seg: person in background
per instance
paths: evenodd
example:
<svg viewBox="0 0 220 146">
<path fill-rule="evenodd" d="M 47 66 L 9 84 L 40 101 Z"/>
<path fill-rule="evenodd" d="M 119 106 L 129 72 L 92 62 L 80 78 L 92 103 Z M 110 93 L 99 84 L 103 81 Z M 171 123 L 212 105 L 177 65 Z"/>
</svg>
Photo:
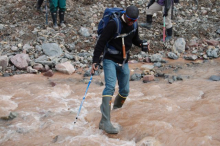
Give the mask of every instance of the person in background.
<svg viewBox="0 0 220 146">
<path fill-rule="evenodd" d="M 50 10 L 53 22 L 53 28 L 56 30 L 58 30 L 57 19 L 57 12 L 59 8 L 59 14 L 60 26 L 62 27 L 66 27 L 66 25 L 64 23 L 64 17 L 66 9 L 66 0 L 50 0 Z"/>
<path fill-rule="evenodd" d="M 41 7 L 44 0 L 38 0 L 37 3 L 37 9 L 38 11 L 42 11 Z"/>
<path fill-rule="evenodd" d="M 107 47 L 107 51 L 103 57 L 103 64 L 105 83 L 105 88 L 102 94 L 102 103 L 100 107 L 102 115 L 101 120 L 99 124 L 99 128 L 110 134 L 116 134 L 120 131 L 113 126 L 110 120 L 110 116 L 112 97 L 114 93 L 116 81 L 118 80 L 119 92 L 115 99 L 113 109 L 121 108 L 129 94 L 129 86 L 130 72 L 128 64 L 129 56 L 130 56 L 129 51 L 133 44 L 137 46 L 142 48 L 142 51 L 148 51 L 148 45 L 141 40 L 140 41 L 138 30 L 138 26 L 135 30 L 133 25 L 135 22 L 137 26 L 137 22 L 139 15 L 139 9 L 135 6 L 130 6 L 126 8 L 126 12 L 120 15 L 118 19 L 120 20 L 122 30 L 120 34 L 128 34 L 125 38 L 120 37 L 113 39 L 117 31 L 117 25 L 115 21 L 109 21 L 98 40 L 94 50 L 93 61 L 91 72 L 91 74 L 94 74 L 94 71 L 98 69 L 97 64 L 99 64 L 100 57 L 102 53 L 104 53 Z M 126 54 L 126 59 L 123 58 L 123 44 L 125 44 Z M 115 51 L 111 51 L 112 48 Z"/>
<path fill-rule="evenodd" d="M 148 29 L 151 29 L 152 25 L 152 18 L 153 14 L 157 12 L 158 11 L 163 11 L 163 17 L 165 17 L 166 36 L 165 41 L 170 41 L 172 38 L 172 30 L 171 13 L 171 7 L 173 3 L 173 0 L 150 0 L 150 1 L 147 6 L 146 15 L 146 23 L 140 23 L 140 26 Z"/>
</svg>

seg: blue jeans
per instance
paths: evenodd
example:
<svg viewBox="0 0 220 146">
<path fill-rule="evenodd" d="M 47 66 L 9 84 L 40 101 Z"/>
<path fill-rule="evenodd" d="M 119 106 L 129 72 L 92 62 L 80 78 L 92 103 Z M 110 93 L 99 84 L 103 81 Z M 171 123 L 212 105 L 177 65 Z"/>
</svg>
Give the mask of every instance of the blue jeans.
<svg viewBox="0 0 220 146">
<path fill-rule="evenodd" d="M 117 78 L 118 80 L 119 90 L 119 94 L 124 97 L 127 97 L 129 93 L 129 85 L 130 71 L 127 63 L 124 64 L 123 68 L 113 61 L 106 59 L 104 59 L 103 62 L 104 73 L 105 79 L 105 89 L 103 91 L 103 96 L 108 96 L 112 97 L 115 91 L 115 86 Z"/>
</svg>

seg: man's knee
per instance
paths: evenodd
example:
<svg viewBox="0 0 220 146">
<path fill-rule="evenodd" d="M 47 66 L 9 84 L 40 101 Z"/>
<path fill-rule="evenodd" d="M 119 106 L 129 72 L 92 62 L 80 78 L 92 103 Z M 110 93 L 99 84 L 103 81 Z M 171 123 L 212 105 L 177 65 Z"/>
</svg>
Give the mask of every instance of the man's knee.
<svg viewBox="0 0 220 146">
<path fill-rule="evenodd" d="M 103 92 L 103 95 L 113 95 L 115 91 L 115 87 L 113 86 L 106 86 Z"/>
<path fill-rule="evenodd" d="M 119 94 L 123 96 L 123 97 L 127 97 L 128 96 L 130 91 L 129 92 L 129 88 L 123 88 L 123 89 L 119 91 Z"/>
</svg>

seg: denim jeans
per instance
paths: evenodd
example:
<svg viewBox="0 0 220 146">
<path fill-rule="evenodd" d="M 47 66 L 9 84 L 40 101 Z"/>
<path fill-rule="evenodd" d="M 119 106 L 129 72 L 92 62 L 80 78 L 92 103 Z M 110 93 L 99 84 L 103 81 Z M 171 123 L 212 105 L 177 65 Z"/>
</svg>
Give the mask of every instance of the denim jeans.
<svg viewBox="0 0 220 146">
<path fill-rule="evenodd" d="M 129 85 L 130 71 L 128 65 L 128 63 L 125 63 L 123 67 L 111 60 L 105 59 L 103 61 L 104 74 L 105 78 L 105 89 L 103 91 L 103 96 L 110 96 L 112 97 L 114 93 L 115 89 L 116 80 L 118 80 L 119 90 L 119 94 L 124 97 L 127 97 L 129 93 Z"/>
</svg>

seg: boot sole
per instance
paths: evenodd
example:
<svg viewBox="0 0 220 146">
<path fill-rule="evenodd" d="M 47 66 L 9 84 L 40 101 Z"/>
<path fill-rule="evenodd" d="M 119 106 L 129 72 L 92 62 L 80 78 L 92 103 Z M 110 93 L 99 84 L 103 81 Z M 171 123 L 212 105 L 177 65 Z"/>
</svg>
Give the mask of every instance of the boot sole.
<svg viewBox="0 0 220 146">
<path fill-rule="evenodd" d="M 105 128 L 99 127 L 99 129 L 104 131 L 109 134 L 118 134 L 119 132 L 120 131 L 116 132 L 110 132 L 103 129 Z"/>
</svg>

